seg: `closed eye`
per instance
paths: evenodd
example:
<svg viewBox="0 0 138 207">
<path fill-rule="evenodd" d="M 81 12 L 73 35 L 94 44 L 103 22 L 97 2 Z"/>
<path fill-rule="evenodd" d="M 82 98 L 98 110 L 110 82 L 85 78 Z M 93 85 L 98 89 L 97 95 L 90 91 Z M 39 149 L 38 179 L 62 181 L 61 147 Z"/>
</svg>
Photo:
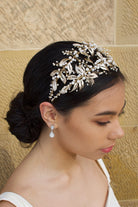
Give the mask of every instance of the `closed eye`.
<svg viewBox="0 0 138 207">
<path fill-rule="evenodd" d="M 101 126 L 104 126 L 110 123 L 110 121 L 102 122 L 97 121 L 96 123 Z"/>
</svg>

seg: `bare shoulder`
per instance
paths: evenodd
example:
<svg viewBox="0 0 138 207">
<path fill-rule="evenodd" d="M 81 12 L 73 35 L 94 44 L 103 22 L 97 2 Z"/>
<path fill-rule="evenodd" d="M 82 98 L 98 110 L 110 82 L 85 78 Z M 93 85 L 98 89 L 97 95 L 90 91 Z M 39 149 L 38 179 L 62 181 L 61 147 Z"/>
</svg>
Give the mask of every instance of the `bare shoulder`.
<svg viewBox="0 0 138 207">
<path fill-rule="evenodd" d="M 19 166 L 18 168 L 16 168 L 12 174 L 7 181 L 7 182 L 0 193 L 9 192 L 14 192 L 18 194 L 18 193 L 22 193 L 23 190 L 29 189 L 29 185 L 31 185 L 29 180 L 28 177 L 30 178 L 32 176 L 26 176 L 25 178 L 26 173 L 27 174 L 24 170 L 24 169 L 21 168 L 21 171 Z"/>
<path fill-rule="evenodd" d="M 16 206 L 7 201 L 0 201 L 0 207 L 14 207 Z"/>
</svg>

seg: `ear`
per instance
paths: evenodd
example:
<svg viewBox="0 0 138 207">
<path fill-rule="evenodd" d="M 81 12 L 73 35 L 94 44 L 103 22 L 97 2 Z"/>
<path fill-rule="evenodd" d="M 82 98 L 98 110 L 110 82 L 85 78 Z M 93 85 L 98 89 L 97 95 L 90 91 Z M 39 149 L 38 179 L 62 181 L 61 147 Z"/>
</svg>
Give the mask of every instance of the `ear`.
<svg viewBox="0 0 138 207">
<path fill-rule="evenodd" d="M 49 128 L 53 125 L 56 129 L 57 126 L 56 125 L 57 112 L 55 108 L 51 103 L 47 102 L 42 102 L 39 107 L 40 107 L 40 111 L 41 115 L 42 118 Z"/>
</svg>

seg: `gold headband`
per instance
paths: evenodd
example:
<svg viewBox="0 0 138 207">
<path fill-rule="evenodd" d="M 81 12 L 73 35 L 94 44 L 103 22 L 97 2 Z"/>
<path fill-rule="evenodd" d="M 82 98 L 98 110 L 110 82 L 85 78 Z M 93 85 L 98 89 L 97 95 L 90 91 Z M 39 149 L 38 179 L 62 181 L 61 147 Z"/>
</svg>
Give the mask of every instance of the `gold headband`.
<svg viewBox="0 0 138 207">
<path fill-rule="evenodd" d="M 112 70 L 117 72 L 118 68 L 112 57 L 106 52 L 106 50 L 99 47 L 94 43 L 88 43 L 82 42 L 84 43 L 74 43 L 72 49 L 63 51 L 62 52 L 66 57 L 59 62 L 57 61 L 52 65 L 58 68 L 55 70 L 49 75 L 52 77 L 52 81 L 50 85 L 50 89 L 49 98 L 52 102 L 62 94 L 66 94 L 67 92 L 71 92 L 81 90 L 84 86 L 85 82 L 88 85 L 93 85 L 94 83 L 94 79 L 103 74 L 108 74 L 108 72 Z M 59 84 L 60 86 L 60 80 L 64 85 L 59 91 L 58 88 Z"/>
</svg>

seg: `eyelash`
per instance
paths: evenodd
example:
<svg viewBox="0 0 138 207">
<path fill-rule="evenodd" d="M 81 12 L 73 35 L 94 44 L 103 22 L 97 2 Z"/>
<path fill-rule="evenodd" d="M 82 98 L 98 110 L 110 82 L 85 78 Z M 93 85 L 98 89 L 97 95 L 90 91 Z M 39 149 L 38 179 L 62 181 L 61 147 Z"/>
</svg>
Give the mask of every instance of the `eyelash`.
<svg viewBox="0 0 138 207">
<path fill-rule="evenodd" d="M 119 115 L 119 117 L 125 113 L 125 111 L 122 111 Z"/>
<path fill-rule="evenodd" d="M 105 126 L 110 123 L 110 121 L 104 122 L 98 122 L 97 120 L 97 124 L 101 126 Z"/>
<path fill-rule="evenodd" d="M 105 126 L 111 122 L 109 121 L 105 122 L 101 122 L 97 121 L 97 124 L 101 126 Z M 119 115 L 119 117 L 126 112 L 122 111 Z"/>
</svg>

